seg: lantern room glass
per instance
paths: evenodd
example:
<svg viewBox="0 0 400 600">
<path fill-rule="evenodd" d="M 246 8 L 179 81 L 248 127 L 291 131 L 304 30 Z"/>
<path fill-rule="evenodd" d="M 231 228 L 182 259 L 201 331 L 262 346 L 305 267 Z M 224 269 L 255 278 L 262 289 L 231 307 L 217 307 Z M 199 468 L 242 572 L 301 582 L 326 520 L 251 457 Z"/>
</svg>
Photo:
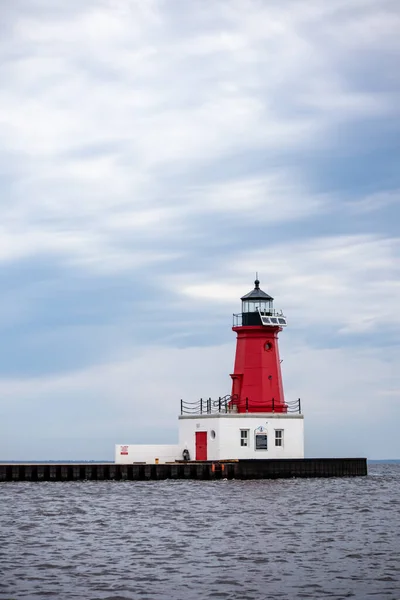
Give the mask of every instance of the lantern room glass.
<svg viewBox="0 0 400 600">
<path fill-rule="evenodd" d="M 247 300 L 242 300 L 242 313 L 251 313 L 258 312 L 259 309 L 262 314 L 272 314 L 273 310 L 273 302 L 271 298 L 271 300 L 261 299 L 251 299 Z"/>
</svg>

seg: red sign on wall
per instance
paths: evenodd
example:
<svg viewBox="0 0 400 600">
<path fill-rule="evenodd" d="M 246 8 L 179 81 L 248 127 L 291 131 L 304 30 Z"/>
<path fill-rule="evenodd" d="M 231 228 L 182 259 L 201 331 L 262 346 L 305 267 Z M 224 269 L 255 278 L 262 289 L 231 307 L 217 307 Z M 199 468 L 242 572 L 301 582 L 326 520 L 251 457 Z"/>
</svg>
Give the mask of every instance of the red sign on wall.
<svg viewBox="0 0 400 600">
<path fill-rule="evenodd" d="M 128 445 L 124 446 L 121 446 L 120 449 L 120 455 L 128 455 Z"/>
</svg>

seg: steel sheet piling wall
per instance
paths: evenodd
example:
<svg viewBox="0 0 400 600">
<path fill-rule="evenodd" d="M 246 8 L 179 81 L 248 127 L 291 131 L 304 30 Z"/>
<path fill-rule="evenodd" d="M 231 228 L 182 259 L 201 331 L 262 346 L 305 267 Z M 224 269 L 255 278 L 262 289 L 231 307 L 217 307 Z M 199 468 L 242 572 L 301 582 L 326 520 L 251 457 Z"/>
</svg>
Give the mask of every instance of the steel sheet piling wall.
<svg viewBox="0 0 400 600">
<path fill-rule="evenodd" d="M 53 464 L 0 464 L 0 482 L 15 481 L 27 481 L 36 482 L 45 481 L 120 480 L 124 481 L 178 479 L 195 479 L 199 480 L 214 479 L 271 479 L 300 477 L 305 478 L 328 477 L 363 476 L 367 475 L 367 462 L 365 458 L 312 458 L 308 459 L 280 459 L 227 461 L 183 462 L 160 464 L 117 464 L 103 463 L 65 464 L 61 465 Z"/>
</svg>

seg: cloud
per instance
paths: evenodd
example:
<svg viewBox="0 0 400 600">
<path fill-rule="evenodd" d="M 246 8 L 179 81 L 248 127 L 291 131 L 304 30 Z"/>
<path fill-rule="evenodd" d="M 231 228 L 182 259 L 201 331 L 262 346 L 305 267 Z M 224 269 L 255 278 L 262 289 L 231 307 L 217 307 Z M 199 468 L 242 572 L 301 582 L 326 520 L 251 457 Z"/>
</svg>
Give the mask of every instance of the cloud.
<svg viewBox="0 0 400 600">
<path fill-rule="evenodd" d="M 269 224 L 284 221 L 298 220 L 304 217 L 326 210 L 329 200 L 323 196 L 314 195 L 308 196 L 301 181 L 296 181 L 293 173 L 293 181 L 287 181 L 287 173 L 271 172 L 268 177 L 235 179 L 231 181 L 208 186 L 204 185 L 197 190 L 193 190 L 191 199 L 193 213 L 209 213 L 218 212 L 234 218 L 239 212 L 241 221 L 245 220 L 255 221 L 255 213 L 259 222 L 264 222 Z"/>
<path fill-rule="evenodd" d="M 331 392 L 314 381 L 309 363 L 317 364 L 322 383 L 341 370 L 349 397 L 364 398 L 371 411 L 380 392 L 388 414 L 397 415 L 389 402 L 400 386 L 382 358 L 398 337 L 399 255 L 398 158 L 399 86 L 397 71 L 399 15 L 396 0 L 343 2 L 234 0 L 207 5 L 201 1 L 87 1 L 15 0 L 2 8 L 0 47 L 0 250 L 2 362 L 5 419 L 21 440 L 32 436 L 28 420 L 38 418 L 35 446 L 44 456 L 55 443 L 50 433 L 42 445 L 49 422 L 61 436 L 60 452 L 70 452 L 69 437 L 81 439 L 74 455 L 85 453 L 84 428 L 99 458 L 113 440 L 136 435 L 137 399 L 143 397 L 141 418 L 156 436 L 172 435 L 176 396 L 219 393 L 232 353 L 229 328 L 230 314 L 239 310 L 239 297 L 250 288 L 253 275 L 258 269 L 263 284 L 287 314 L 290 326 L 285 334 L 301 371 L 293 377 L 303 386 L 302 372 L 307 374 L 306 396 L 334 401 Z M 316 402 L 308 408 L 317 450 L 328 448 L 319 433 L 327 425 Z M 363 370 L 382 374 L 366 387 L 361 380 Z M 366 410 L 358 420 L 367 431 L 372 422 Z M 21 403 L 26 414 L 22 424 L 12 406 Z M 92 421 L 100 398 L 102 415 L 99 427 Z M 368 439 L 359 424 L 355 440 Z M 200 378 L 192 374 L 200 363 L 204 368 Z M 153 380 L 154 364 L 163 377 Z M 331 384 L 337 397 L 346 391 Z M 380 452 L 374 441 L 367 448 Z M 80 422 L 78 406 L 86 411 Z M 207 372 L 207 390 L 201 389 Z"/>
<path fill-rule="evenodd" d="M 349 207 L 355 214 L 360 213 L 368 213 L 382 210 L 388 206 L 393 206 L 391 205 L 400 206 L 400 189 L 395 189 L 393 190 L 384 190 L 368 195 L 361 199 L 354 201 Z"/>
<path fill-rule="evenodd" d="M 253 248 L 250 255 L 246 250 L 238 250 L 228 272 L 217 283 L 213 272 L 208 280 L 184 284 L 182 275 L 177 286 L 186 295 L 199 303 L 203 301 L 227 303 L 230 298 L 241 297 L 236 283 L 257 266 L 266 291 L 274 295 L 274 288 L 279 290 L 279 303 L 294 325 L 300 328 L 334 326 L 336 331 L 343 334 L 377 331 L 390 327 L 398 330 L 400 323 L 397 307 L 399 294 L 400 239 L 365 235 L 323 237 Z"/>
<path fill-rule="evenodd" d="M 230 392 L 231 382 L 229 376 L 233 362 L 234 339 L 224 346 L 183 349 L 147 348 L 122 361 L 98 366 L 61 376 L 20 380 L 0 380 L 0 393 L 7 402 L 2 408 L 0 454 L 3 459 L 25 460 L 64 459 L 112 459 L 114 443 L 153 442 L 175 442 L 177 435 L 177 416 L 180 410 L 180 398 L 190 402 L 202 397 L 216 398 Z M 376 458 L 399 456 L 395 429 L 399 410 L 396 400 L 398 381 L 394 368 L 399 359 L 397 350 L 387 353 L 371 348 L 360 351 L 353 348 L 314 350 L 288 339 L 286 330 L 281 336 L 282 364 L 287 401 L 301 396 L 307 434 L 306 446 L 307 456 L 363 454 Z M 386 435 L 375 437 L 371 432 L 379 419 L 384 419 Z M 5 424 L 18 419 L 18 430 L 9 429 Z M 393 415 L 390 422 L 385 415 Z"/>
</svg>

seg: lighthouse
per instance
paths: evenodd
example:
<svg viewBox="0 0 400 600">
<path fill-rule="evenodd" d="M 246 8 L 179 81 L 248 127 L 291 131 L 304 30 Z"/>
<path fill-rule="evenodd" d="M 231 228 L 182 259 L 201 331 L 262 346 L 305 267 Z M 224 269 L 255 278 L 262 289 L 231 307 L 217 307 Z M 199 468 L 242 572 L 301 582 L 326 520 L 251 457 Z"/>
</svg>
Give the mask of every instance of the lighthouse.
<svg viewBox="0 0 400 600">
<path fill-rule="evenodd" d="M 282 459 L 304 459 L 304 420 L 299 399 L 285 399 L 283 389 L 278 342 L 278 335 L 287 325 L 286 317 L 281 310 L 274 309 L 274 298 L 260 288 L 260 281 L 256 278 L 253 290 L 241 297 L 241 312 L 233 315 L 233 331 L 236 335 L 236 350 L 231 381 L 231 392 L 218 397 L 201 398 L 195 401 L 181 400 L 178 420 L 179 440 L 177 445 L 115 445 L 115 462 L 120 463 L 170 463 L 180 461 L 200 462 L 211 461 L 236 461 Z"/>
<path fill-rule="evenodd" d="M 179 446 L 186 449 L 191 459 L 199 461 L 286 458 L 304 458 L 304 420 L 299 399 L 285 402 L 277 335 L 288 325 L 283 311 L 274 309 L 274 298 L 260 288 L 260 281 L 256 278 L 253 290 L 241 297 L 241 312 L 233 315 L 233 330 L 236 334 L 236 349 L 233 372 L 230 376 L 232 381 L 231 394 L 216 398 L 201 399 L 196 402 L 181 401 L 181 414 L 179 418 Z"/>
</svg>

